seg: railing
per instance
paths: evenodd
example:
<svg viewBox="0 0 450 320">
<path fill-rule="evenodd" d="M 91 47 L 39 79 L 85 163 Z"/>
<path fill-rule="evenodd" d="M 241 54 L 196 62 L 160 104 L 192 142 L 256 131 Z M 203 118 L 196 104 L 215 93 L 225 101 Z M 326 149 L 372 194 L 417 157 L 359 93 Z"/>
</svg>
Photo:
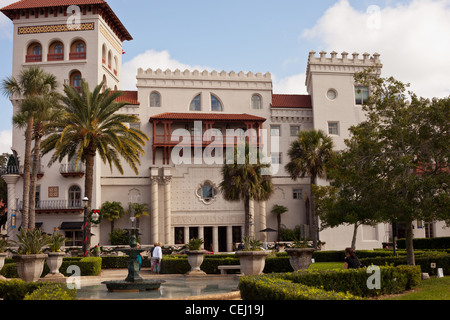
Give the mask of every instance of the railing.
<svg viewBox="0 0 450 320">
<path fill-rule="evenodd" d="M 86 59 L 86 52 L 74 52 L 69 54 L 69 59 L 72 60 L 81 60 Z"/>
<path fill-rule="evenodd" d="M 47 60 L 50 61 L 59 61 L 64 60 L 64 54 L 62 53 L 57 53 L 55 54 L 48 54 L 47 56 Z"/>
<path fill-rule="evenodd" d="M 83 164 L 78 164 L 78 166 L 77 166 L 74 164 L 61 164 L 60 169 L 60 173 L 69 173 L 67 174 L 76 173 L 85 173 L 85 165 Z"/>
<path fill-rule="evenodd" d="M 14 174 L 19 174 L 19 167 L 17 166 L 8 166 L 6 167 L 1 167 L 0 169 L 0 173 L 1 175 Z"/>
<path fill-rule="evenodd" d="M 194 146 L 194 144 L 221 144 L 225 145 L 229 141 L 234 144 L 244 142 L 254 144 L 258 144 L 258 138 L 255 136 L 251 137 L 231 135 L 229 136 L 226 135 L 217 137 L 217 136 L 206 137 L 198 135 L 190 135 L 185 138 L 180 137 L 180 142 L 175 139 L 171 141 L 172 137 L 167 135 L 155 135 L 155 145 L 190 145 Z M 187 143 L 183 142 L 187 140 Z M 188 142 L 190 138 L 190 143 Z"/>
<path fill-rule="evenodd" d="M 32 62 L 42 62 L 42 55 L 26 55 L 26 61 L 27 63 Z"/>
<path fill-rule="evenodd" d="M 82 200 L 40 200 L 36 202 L 35 206 L 36 210 L 58 210 L 79 209 L 83 209 Z M 18 202 L 18 210 L 22 210 L 23 208 L 23 201 Z"/>
<path fill-rule="evenodd" d="M 39 175 L 43 175 L 44 173 L 44 167 L 43 165 L 39 165 L 38 168 L 37 174 Z M 19 169 L 19 174 L 23 174 L 24 172 L 24 166 L 20 166 Z M 30 172 L 32 169 L 32 165 L 31 163 Z"/>
</svg>

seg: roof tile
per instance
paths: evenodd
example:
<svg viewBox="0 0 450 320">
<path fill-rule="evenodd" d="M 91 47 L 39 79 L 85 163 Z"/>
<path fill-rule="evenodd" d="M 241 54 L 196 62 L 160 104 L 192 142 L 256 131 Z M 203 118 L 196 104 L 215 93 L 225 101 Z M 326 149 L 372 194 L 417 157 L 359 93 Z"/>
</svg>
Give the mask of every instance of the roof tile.
<svg viewBox="0 0 450 320">
<path fill-rule="evenodd" d="M 278 94 L 273 94 L 272 97 L 272 102 L 271 107 L 274 108 L 312 108 L 311 96 L 309 95 L 300 95 Z"/>
</svg>

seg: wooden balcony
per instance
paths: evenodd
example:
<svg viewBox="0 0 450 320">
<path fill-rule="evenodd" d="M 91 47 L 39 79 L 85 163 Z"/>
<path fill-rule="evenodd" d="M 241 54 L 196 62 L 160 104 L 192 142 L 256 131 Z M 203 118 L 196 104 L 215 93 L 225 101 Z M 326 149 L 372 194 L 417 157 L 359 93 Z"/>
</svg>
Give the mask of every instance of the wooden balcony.
<svg viewBox="0 0 450 320">
<path fill-rule="evenodd" d="M 69 55 L 69 60 L 82 60 L 86 59 L 86 52 L 71 52 Z"/>
<path fill-rule="evenodd" d="M 47 56 L 47 60 L 50 61 L 63 61 L 64 59 L 64 53 L 59 53 L 55 54 L 48 54 Z"/>
</svg>

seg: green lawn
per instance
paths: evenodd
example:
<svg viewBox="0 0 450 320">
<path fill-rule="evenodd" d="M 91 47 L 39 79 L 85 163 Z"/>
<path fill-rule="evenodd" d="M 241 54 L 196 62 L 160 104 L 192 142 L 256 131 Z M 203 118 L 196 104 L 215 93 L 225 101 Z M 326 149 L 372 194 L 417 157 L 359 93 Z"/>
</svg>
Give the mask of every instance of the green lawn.
<svg viewBox="0 0 450 320">
<path fill-rule="evenodd" d="M 343 269 L 344 267 L 344 262 L 318 262 L 316 263 L 312 263 L 309 268 L 309 270 L 320 270 L 339 269 Z"/>
<path fill-rule="evenodd" d="M 410 292 L 385 298 L 387 300 L 450 300 L 450 277 L 446 277 L 442 278 L 431 278 L 428 280 L 423 280 L 420 285 Z"/>
</svg>

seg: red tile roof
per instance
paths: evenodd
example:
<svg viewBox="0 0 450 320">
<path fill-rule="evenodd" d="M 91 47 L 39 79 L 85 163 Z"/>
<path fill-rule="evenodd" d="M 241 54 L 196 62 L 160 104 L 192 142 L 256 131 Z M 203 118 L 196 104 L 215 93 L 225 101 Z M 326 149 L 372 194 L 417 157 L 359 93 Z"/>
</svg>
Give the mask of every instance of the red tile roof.
<svg viewBox="0 0 450 320">
<path fill-rule="evenodd" d="M 124 93 L 122 96 L 119 97 L 114 101 L 119 102 L 127 102 L 128 105 L 140 105 L 140 103 L 138 100 L 138 92 L 136 91 L 120 91 Z"/>
<path fill-rule="evenodd" d="M 271 107 L 274 108 L 312 108 L 311 96 L 309 95 L 300 95 L 278 94 L 273 94 L 272 97 L 272 102 Z"/>
<path fill-rule="evenodd" d="M 2 12 L 12 20 L 14 18 L 16 10 L 25 9 L 56 7 L 66 7 L 72 5 L 97 5 L 101 10 L 101 14 L 105 21 L 112 26 L 120 40 L 123 41 L 127 40 L 129 41 L 133 39 L 127 30 L 105 0 L 23 0 L 16 2 L 2 8 L 0 10 Z"/>
<path fill-rule="evenodd" d="M 150 118 L 150 122 L 157 120 L 186 120 L 190 121 L 199 120 L 227 121 L 254 121 L 263 122 L 267 119 L 260 117 L 256 116 L 247 114 L 234 114 L 212 113 L 161 113 L 163 114 L 156 115 Z"/>
</svg>

